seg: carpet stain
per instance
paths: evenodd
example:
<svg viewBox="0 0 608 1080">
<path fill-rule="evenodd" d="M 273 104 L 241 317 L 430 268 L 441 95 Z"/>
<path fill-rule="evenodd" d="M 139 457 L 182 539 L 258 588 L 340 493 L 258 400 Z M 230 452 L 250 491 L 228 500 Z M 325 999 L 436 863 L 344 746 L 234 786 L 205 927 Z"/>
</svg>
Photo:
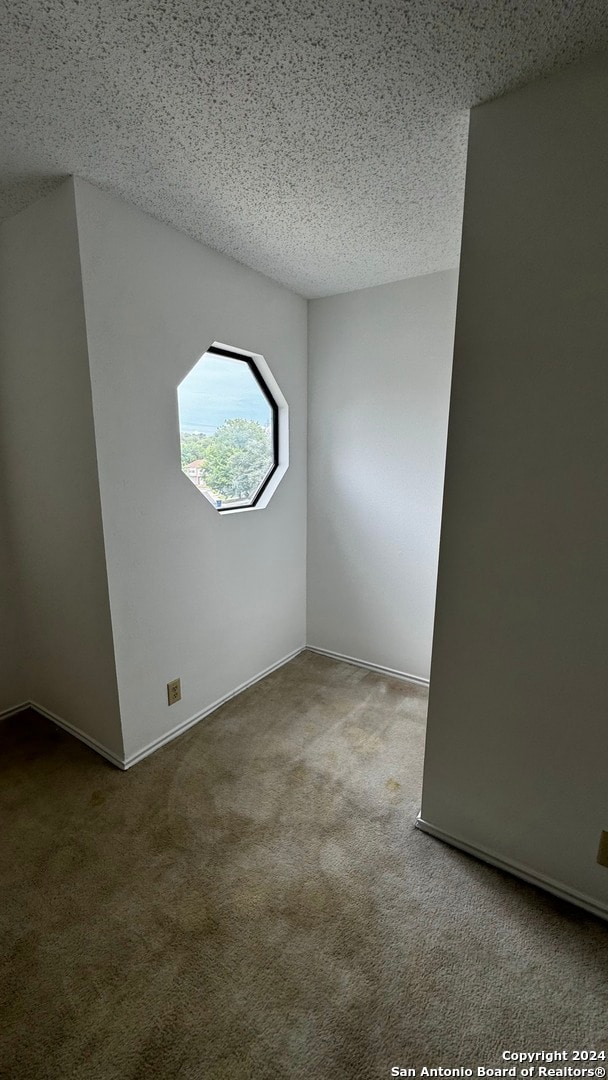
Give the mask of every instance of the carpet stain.
<svg viewBox="0 0 608 1080">
<path fill-rule="evenodd" d="M 346 737 L 350 745 L 355 751 L 365 754 L 376 754 L 383 748 L 383 741 L 375 731 L 356 726 L 348 726 L 345 731 Z"/>
</svg>

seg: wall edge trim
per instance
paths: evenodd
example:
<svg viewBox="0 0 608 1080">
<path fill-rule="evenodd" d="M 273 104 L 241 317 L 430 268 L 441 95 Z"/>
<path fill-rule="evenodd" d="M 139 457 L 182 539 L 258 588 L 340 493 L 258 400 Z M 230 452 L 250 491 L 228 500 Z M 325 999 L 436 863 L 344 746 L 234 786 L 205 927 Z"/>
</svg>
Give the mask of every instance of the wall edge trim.
<svg viewBox="0 0 608 1080">
<path fill-rule="evenodd" d="M 226 703 L 293 659 L 308 647 L 304 645 L 294 650 L 220 698 L 191 717 L 181 722 L 164 734 L 125 758 L 124 762 L 120 767 L 124 769 L 128 769 L 173 740 Z"/>
<path fill-rule="evenodd" d="M 370 662 L 307 644 L 306 649 L 310 651 L 327 657 L 371 670 L 388 676 L 428 687 L 429 685 L 429 679 L 407 673 Z"/>
<path fill-rule="evenodd" d="M 73 736 L 123 771 L 125 767 L 123 760 L 102 744 L 93 738 L 89 736 L 80 729 L 62 718 L 34 700 L 29 700 L 28 706 Z"/>
<path fill-rule="evenodd" d="M 526 866 L 502 857 L 488 849 L 471 844 L 435 826 L 426 820 L 419 814 L 415 823 L 416 828 L 451 846 L 456 848 L 550 893 L 608 922 L 608 904 L 604 905 L 586 894 L 580 892 Z"/>
<path fill-rule="evenodd" d="M 0 720 L 13 716 L 31 707 L 31 702 L 27 700 L 21 703 L 3 710 L 0 710 Z"/>
</svg>

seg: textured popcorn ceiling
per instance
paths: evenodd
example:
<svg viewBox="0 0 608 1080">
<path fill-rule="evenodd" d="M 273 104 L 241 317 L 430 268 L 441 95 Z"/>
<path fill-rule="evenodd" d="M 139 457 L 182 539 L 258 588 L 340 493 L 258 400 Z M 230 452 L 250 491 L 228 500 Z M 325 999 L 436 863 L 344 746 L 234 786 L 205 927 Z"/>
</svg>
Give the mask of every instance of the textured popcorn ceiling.
<svg viewBox="0 0 608 1080">
<path fill-rule="evenodd" d="M 0 4 L 0 212 L 4 217 L 22 208 L 67 174 L 75 173 L 308 296 L 338 292 L 454 266 L 458 258 L 469 107 L 608 44 L 608 6 L 604 0 L 238 0 L 7 0 Z"/>
</svg>

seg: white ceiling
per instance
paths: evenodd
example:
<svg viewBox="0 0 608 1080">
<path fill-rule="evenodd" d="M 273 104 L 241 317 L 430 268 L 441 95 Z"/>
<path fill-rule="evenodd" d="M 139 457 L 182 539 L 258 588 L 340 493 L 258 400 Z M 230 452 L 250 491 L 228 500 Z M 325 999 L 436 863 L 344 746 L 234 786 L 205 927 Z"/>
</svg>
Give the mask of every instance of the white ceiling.
<svg viewBox="0 0 608 1080">
<path fill-rule="evenodd" d="M 309 297 L 341 292 L 457 265 L 469 107 L 608 44 L 607 0 L 211 0 L 7 0 L 0 7 L 0 217 L 18 211 L 68 173 L 76 173 Z"/>
</svg>

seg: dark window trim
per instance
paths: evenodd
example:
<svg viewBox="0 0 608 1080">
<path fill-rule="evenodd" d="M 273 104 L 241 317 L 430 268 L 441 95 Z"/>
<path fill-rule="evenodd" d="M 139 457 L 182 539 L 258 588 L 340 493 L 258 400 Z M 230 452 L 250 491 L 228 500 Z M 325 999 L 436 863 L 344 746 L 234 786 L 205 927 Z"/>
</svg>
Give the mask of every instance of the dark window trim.
<svg viewBox="0 0 608 1080">
<path fill-rule="evenodd" d="M 266 476 L 252 499 L 237 507 L 229 506 L 216 506 L 216 510 L 221 513 L 226 511 L 255 507 L 279 465 L 279 408 L 264 380 L 253 357 L 248 354 L 237 353 L 227 348 L 222 348 L 212 345 L 205 351 L 208 353 L 240 361 L 248 365 L 257 383 L 272 410 L 272 439 L 273 463 Z"/>
</svg>

